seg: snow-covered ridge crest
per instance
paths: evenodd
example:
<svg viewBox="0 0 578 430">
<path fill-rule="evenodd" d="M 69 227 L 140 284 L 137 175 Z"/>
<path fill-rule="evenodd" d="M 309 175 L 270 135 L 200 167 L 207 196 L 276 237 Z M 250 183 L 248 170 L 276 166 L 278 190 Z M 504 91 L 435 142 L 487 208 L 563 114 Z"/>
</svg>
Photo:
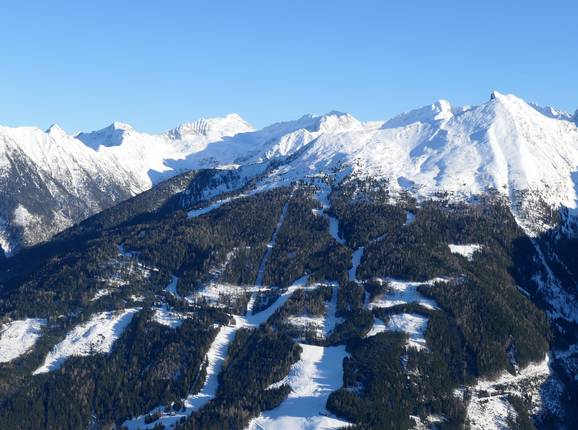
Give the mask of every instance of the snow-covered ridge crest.
<svg viewBox="0 0 578 430">
<path fill-rule="evenodd" d="M 578 172 L 578 131 L 576 123 L 554 108 L 540 108 L 514 96 L 493 92 L 488 101 L 477 106 L 455 107 L 444 99 L 387 120 L 363 123 L 349 114 L 334 111 L 323 115 L 305 115 L 295 120 L 276 123 L 256 131 L 237 114 L 194 121 L 159 134 L 142 133 L 127 124 L 116 122 L 101 130 L 72 136 L 55 124 L 46 131 L 33 127 L 0 127 L 0 196 L 6 203 L 0 212 L 3 221 L 0 243 L 8 244 L 6 251 L 17 250 L 19 243 L 33 244 L 110 205 L 148 189 L 158 182 L 187 170 L 209 168 L 236 168 L 250 164 L 261 164 L 263 172 L 272 161 L 278 168 L 267 179 L 269 187 L 320 174 L 337 175 L 337 181 L 348 175 L 387 179 L 394 191 L 408 190 L 418 197 L 428 198 L 441 192 L 460 198 L 495 190 L 509 201 L 518 220 L 530 233 L 550 228 L 537 209 L 542 204 L 555 208 L 564 206 L 575 212 L 577 207 Z M 30 214 L 27 225 L 14 225 L 15 209 L 21 206 Z M 44 213 L 24 203 L 37 200 Z M 42 232 L 41 225 L 54 225 L 53 230 Z"/>
<path fill-rule="evenodd" d="M 419 197 L 429 197 L 441 192 L 458 197 L 468 197 L 494 190 L 506 197 L 523 226 L 527 210 L 532 211 L 531 207 L 524 208 L 524 202 L 531 198 L 556 208 L 561 206 L 576 209 L 578 184 L 575 173 L 578 168 L 578 128 L 569 121 L 547 117 L 516 96 L 493 92 L 490 100 L 480 105 L 467 108 L 451 108 L 448 103 L 441 102 L 400 116 L 388 121 L 379 129 L 351 130 L 339 133 L 324 133 L 311 142 L 279 175 L 281 179 L 313 175 L 323 172 L 339 171 L 342 176 L 349 174 L 365 177 L 387 178 L 394 189 L 411 191 Z"/>
</svg>

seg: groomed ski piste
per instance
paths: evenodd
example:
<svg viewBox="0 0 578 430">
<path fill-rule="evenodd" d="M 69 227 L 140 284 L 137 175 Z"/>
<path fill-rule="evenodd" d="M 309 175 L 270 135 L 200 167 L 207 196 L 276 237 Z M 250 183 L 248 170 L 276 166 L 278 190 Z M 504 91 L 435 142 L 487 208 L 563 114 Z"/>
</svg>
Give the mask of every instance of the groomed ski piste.
<svg viewBox="0 0 578 430">
<path fill-rule="evenodd" d="M 326 183 L 322 180 L 314 181 L 319 190 L 315 193 L 314 197 L 318 200 L 322 207 L 321 211 L 315 210 L 314 211 L 315 214 L 320 214 L 328 218 L 329 224 L 329 232 L 332 237 L 336 240 L 336 242 L 342 245 L 345 245 L 345 241 L 339 234 L 339 223 L 337 219 L 329 214 L 329 212 L 331 205 L 329 200 L 329 196 L 331 192 L 331 187 Z"/>
<path fill-rule="evenodd" d="M 273 384 L 271 388 L 286 384 L 292 388 L 289 396 L 276 408 L 266 411 L 251 420 L 248 430 L 306 429 L 310 430 L 339 428 L 350 424 L 331 415 L 325 407 L 329 395 L 343 385 L 343 360 L 347 355 L 344 346 L 324 347 L 299 343 L 303 351 L 299 361 L 292 366 L 289 373 L 284 379 Z M 188 417 L 215 397 L 218 386 L 218 377 L 226 358 L 230 342 L 234 340 L 237 330 L 244 327 L 257 327 L 266 321 L 287 302 L 295 291 L 302 288 L 317 288 L 320 284 L 308 285 L 307 277 L 301 278 L 283 292 L 274 303 L 264 310 L 254 314 L 252 310 L 257 292 L 269 288 L 263 285 L 264 272 L 269 257 L 275 245 L 277 234 L 283 223 L 288 204 L 283 207 L 277 226 L 261 260 L 255 285 L 248 288 L 214 283 L 199 292 L 208 298 L 222 294 L 221 287 L 252 293 L 244 316 L 234 314 L 235 326 L 222 326 L 207 353 L 207 378 L 199 393 L 189 395 L 184 401 L 184 409 L 178 412 L 165 412 L 165 405 L 161 405 L 145 414 L 122 424 L 130 430 L 151 429 L 159 423 L 170 429 L 183 418 Z M 415 313 L 402 312 L 388 316 L 386 323 L 376 318 L 366 338 L 382 332 L 405 332 L 408 337 L 406 346 L 427 353 L 425 334 L 428 323 L 428 317 Z M 400 304 L 415 303 L 429 310 L 438 310 L 439 306 L 434 301 L 423 296 L 416 289 L 421 285 L 433 285 L 437 282 L 448 282 L 443 277 L 424 282 L 416 282 L 387 279 L 389 290 L 371 303 L 366 303 L 367 308 L 389 308 Z M 511 413 L 511 406 L 503 402 L 503 397 L 495 396 L 497 419 L 474 396 L 468 409 L 468 418 L 472 417 L 473 430 L 487 427 L 476 427 L 476 422 L 500 424 L 501 413 Z M 323 207 L 315 213 L 329 219 L 329 233 L 339 243 L 345 245 L 345 241 L 339 234 L 339 221 L 328 214 L 330 207 L 329 199 L 330 187 L 323 182 L 315 196 Z M 289 321 L 295 323 L 311 323 L 318 326 L 326 337 L 339 321 L 334 317 L 338 286 L 334 286 L 331 302 L 327 306 L 327 317 L 314 317 L 309 322 L 300 317 L 290 317 Z M 354 250 L 348 276 L 350 281 L 359 283 L 357 272 L 366 248 L 361 246 Z M 483 248 L 476 244 L 459 245 L 449 244 L 450 251 L 470 259 Z M 188 213 L 189 217 L 200 216 L 229 202 L 229 197 Z M 159 412 L 160 418 L 148 424 L 144 422 L 146 415 Z M 415 220 L 415 215 L 408 210 L 404 226 L 411 225 Z M 174 278 L 169 286 L 177 287 Z M 471 388 L 476 393 L 477 386 Z M 384 239 L 380 237 L 372 242 Z"/>
<path fill-rule="evenodd" d="M 184 411 L 164 413 L 165 406 L 161 405 L 145 414 L 134 419 L 128 420 L 123 423 L 129 430 L 146 429 L 151 429 L 160 423 L 167 428 L 171 428 L 183 418 L 187 417 L 210 401 L 215 396 L 218 386 L 218 377 L 228 352 L 229 345 L 234 339 L 237 331 L 241 328 L 256 328 L 267 320 L 281 307 L 287 302 L 296 290 L 305 288 L 310 289 L 318 288 L 316 284 L 307 286 L 308 278 L 302 277 L 296 281 L 270 306 L 262 311 L 255 314 L 248 312 L 246 316 L 234 315 L 235 325 L 229 326 L 222 326 L 210 347 L 207 356 L 207 376 L 204 384 L 199 393 L 189 395 L 184 401 Z M 145 424 L 145 416 L 159 412 L 160 418 L 151 423 Z"/>
<path fill-rule="evenodd" d="M 59 369 L 66 360 L 72 356 L 86 356 L 98 353 L 106 353 L 110 352 L 114 342 L 119 338 L 134 316 L 141 309 L 137 308 L 132 308 L 119 311 L 108 311 L 93 315 L 89 321 L 79 324 L 67 334 L 64 340 L 59 343 L 49 352 L 42 366 L 35 370 L 33 374 L 39 374 L 48 372 Z"/>
<path fill-rule="evenodd" d="M 198 393 L 189 395 L 184 401 L 184 409 L 177 412 L 165 412 L 165 406 L 161 405 L 145 414 L 133 419 L 125 421 L 122 425 L 130 430 L 151 429 L 160 424 L 168 428 L 173 428 L 180 420 L 189 416 L 216 396 L 218 385 L 218 378 L 227 355 L 230 343 L 234 340 L 237 331 L 241 328 L 256 328 L 267 320 L 288 301 L 297 289 L 316 289 L 320 284 L 308 285 L 308 277 L 304 276 L 296 281 L 282 293 L 272 305 L 260 312 L 254 314 L 252 310 L 257 290 L 262 288 L 265 268 L 275 244 L 278 232 L 282 226 L 287 212 L 288 204 L 285 203 L 271 239 L 267 246 L 259 267 L 252 296 L 247 306 L 247 315 L 233 315 L 236 325 L 222 326 L 212 343 L 207 354 L 206 381 Z M 295 384 L 300 384 L 302 401 L 307 404 L 312 403 L 304 397 L 316 398 L 314 410 L 309 408 L 307 417 L 320 426 L 303 428 L 338 428 L 348 423 L 330 417 L 325 407 L 328 395 L 333 391 L 341 387 L 343 378 L 342 361 L 346 354 L 344 346 L 328 348 L 301 344 L 303 351 L 300 361 L 292 367 L 290 375 L 294 375 L 291 380 Z M 337 320 L 335 316 L 337 297 L 337 286 L 333 285 L 333 296 L 327 307 L 328 316 L 322 325 L 326 334 L 334 328 Z M 304 417 L 290 415 L 292 414 L 304 414 L 304 410 L 292 412 L 289 409 L 287 416 L 274 412 L 278 418 L 298 421 Z M 159 418 L 150 423 L 144 423 L 147 415 L 159 413 Z M 315 377 L 314 381 L 306 381 L 311 384 L 308 390 L 304 385 L 304 378 Z M 327 427 L 327 423 L 334 423 L 335 427 Z M 296 371 L 297 368 L 304 369 L 306 373 Z"/>
<path fill-rule="evenodd" d="M 327 347 L 299 344 L 303 350 L 299 361 L 292 366 L 287 377 L 269 387 L 276 388 L 286 384 L 291 387 L 291 392 L 281 405 L 274 409 L 264 412 L 258 417 L 252 420 L 248 426 L 248 430 L 279 430 L 290 429 L 294 430 L 335 429 L 348 425 L 350 423 L 331 416 L 325 408 L 328 397 L 332 392 L 340 388 L 343 383 L 343 359 L 347 356 L 345 346 Z"/>
<path fill-rule="evenodd" d="M 299 361 L 294 364 L 285 378 L 271 385 L 269 389 L 277 388 L 285 384 L 292 388 L 287 398 L 276 408 L 262 412 L 260 416 L 250 421 L 247 430 L 280 430 L 284 429 L 307 430 L 337 429 L 351 424 L 333 416 L 325 409 L 329 395 L 340 388 L 343 384 L 343 359 L 348 355 L 343 345 L 328 347 L 299 343 L 302 351 Z M 327 336 L 335 327 L 339 320 L 335 316 L 337 305 L 338 284 L 333 284 L 332 297 L 326 308 L 326 316 L 320 318 L 323 329 L 323 336 Z M 307 278 L 302 278 L 301 282 L 305 283 Z"/>
<path fill-rule="evenodd" d="M 31 350 L 42 334 L 42 328 L 48 323 L 43 319 L 36 319 L 28 318 L 28 319 L 12 321 L 6 324 L 0 324 L 0 363 L 7 363 L 16 359 Z"/>
</svg>

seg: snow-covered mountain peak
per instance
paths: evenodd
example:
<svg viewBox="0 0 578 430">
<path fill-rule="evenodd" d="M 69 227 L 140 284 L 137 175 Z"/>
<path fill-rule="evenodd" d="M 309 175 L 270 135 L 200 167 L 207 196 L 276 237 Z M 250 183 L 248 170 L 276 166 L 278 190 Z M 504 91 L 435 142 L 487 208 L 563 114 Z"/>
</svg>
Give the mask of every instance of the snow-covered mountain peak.
<svg viewBox="0 0 578 430">
<path fill-rule="evenodd" d="M 254 130 L 252 126 L 239 115 L 234 112 L 223 117 L 213 118 L 202 118 L 192 122 L 184 123 L 174 129 L 170 130 L 166 133 L 169 138 L 177 140 L 185 140 L 190 137 L 204 136 L 212 140 L 224 137 L 230 137 L 242 133 L 250 132 Z"/>
<path fill-rule="evenodd" d="M 348 131 L 362 128 L 362 123 L 354 117 L 348 113 L 344 113 L 336 111 L 332 111 L 328 113 L 319 117 L 319 123 L 318 130 L 322 132 L 337 132 Z"/>
<path fill-rule="evenodd" d="M 280 137 L 300 130 L 304 130 L 311 133 L 322 132 L 338 132 L 345 131 L 357 128 L 362 128 L 362 123 L 350 114 L 336 111 L 332 111 L 324 115 L 306 114 L 296 120 L 281 122 L 273 124 L 261 130 L 262 133 L 266 133 L 275 136 Z"/>
<path fill-rule="evenodd" d="M 126 133 L 134 132 L 134 128 L 128 124 L 116 121 L 103 129 L 90 132 L 82 132 L 76 135 L 75 137 L 91 148 L 97 149 L 101 146 L 116 146 L 121 145 L 124 137 Z"/>
<path fill-rule="evenodd" d="M 51 136 L 53 136 L 59 138 L 64 137 L 68 137 L 68 135 L 57 123 L 53 123 L 45 132 Z"/>
<path fill-rule="evenodd" d="M 405 126 L 416 123 L 433 124 L 446 121 L 453 117 L 455 111 L 459 112 L 464 109 L 458 108 L 456 109 L 446 100 L 441 99 L 430 105 L 406 112 L 392 118 L 384 123 L 383 128 L 396 128 Z"/>
<path fill-rule="evenodd" d="M 386 179 L 394 191 L 404 189 L 424 198 L 444 191 L 456 196 L 471 196 L 491 189 L 499 192 L 514 205 L 526 204 L 522 195 L 531 195 L 553 207 L 577 208 L 578 127 L 553 108 L 541 108 L 512 95 L 493 92 L 489 100 L 477 106 L 454 107 L 445 99 L 397 116 L 385 122 L 362 123 L 349 114 L 335 111 L 322 115 L 305 115 L 295 120 L 276 123 L 256 131 L 236 113 L 220 118 L 207 118 L 185 124 L 161 134 L 141 133 L 126 124 L 116 122 L 101 130 L 71 136 L 55 124 L 45 131 L 35 127 L 0 127 L 0 179 L 20 180 L 22 187 L 38 184 L 36 192 L 50 200 L 52 217 L 63 217 L 62 227 L 80 219 L 80 215 L 69 215 L 63 202 L 74 198 L 78 203 L 76 213 L 86 215 L 105 206 L 112 189 L 115 194 L 114 201 L 150 188 L 153 184 L 187 170 L 262 163 L 263 170 L 272 159 L 280 168 L 269 178 L 272 183 L 279 184 L 313 175 L 339 173 L 337 180 L 349 174 Z M 0 214 L 3 220 L 12 220 L 14 210 L 23 200 L 13 193 L 14 205 Z M 7 199 L 11 187 L 6 181 L 2 198 Z M 62 193 L 56 205 L 50 198 Z M 578 112 L 572 120 L 578 122 Z M 25 169 L 32 173 L 20 174 Z"/>
<path fill-rule="evenodd" d="M 115 130 L 122 130 L 126 131 L 130 130 L 134 130 L 134 128 L 129 124 L 123 122 L 117 121 L 115 121 L 108 127 Z"/>
</svg>

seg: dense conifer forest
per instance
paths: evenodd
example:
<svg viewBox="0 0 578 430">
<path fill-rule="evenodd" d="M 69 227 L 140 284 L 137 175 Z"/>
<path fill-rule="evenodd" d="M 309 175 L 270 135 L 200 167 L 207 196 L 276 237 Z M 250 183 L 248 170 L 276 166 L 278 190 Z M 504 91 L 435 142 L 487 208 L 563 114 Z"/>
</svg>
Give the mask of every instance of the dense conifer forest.
<svg viewBox="0 0 578 430">
<path fill-rule="evenodd" d="M 186 411 L 185 398 L 201 391 L 208 377 L 208 353 L 222 327 L 235 330 L 218 376 L 216 393 L 201 407 L 183 416 L 177 427 L 184 429 L 243 429 L 256 417 L 281 405 L 292 391 L 289 383 L 281 383 L 301 359 L 304 344 L 324 348 L 345 348 L 341 386 L 327 397 L 326 413 L 350 423 L 352 429 L 409 429 L 436 416 L 435 429 L 459 429 L 468 427 L 467 409 L 475 382 L 543 361 L 552 344 L 568 341 L 546 316 L 546 304 L 532 297 L 538 288 L 534 266 L 536 250 L 499 197 L 490 194 L 472 203 L 456 203 L 446 198 L 417 202 L 408 195 L 390 196 L 381 182 L 349 180 L 331 190 L 329 210 L 322 210 L 315 183 L 301 183 L 235 198 L 200 216 L 188 216 L 188 211 L 212 204 L 224 196 L 203 199 L 203 193 L 218 172 L 185 174 L 87 220 L 49 241 L 0 262 L 0 322 L 37 318 L 46 320 L 41 337 L 27 353 L 0 365 L 0 429 L 120 429 L 125 421 L 145 414 L 144 423 L 162 428 L 161 417 Z M 54 371 L 32 375 L 67 334 L 100 312 L 136 309 L 135 315 L 107 352 L 70 356 Z M 534 416 L 528 398 L 509 395 L 513 411 L 510 427 L 525 429 L 562 422 L 548 413 Z M 575 239 L 555 241 L 542 237 L 543 248 L 554 247 L 558 266 L 577 267 Z M 418 321 L 428 321 L 419 348 L 404 330 L 375 329 L 393 324 L 400 315 L 411 315 Z M 381 305 L 403 283 L 415 282 L 414 299 Z M 451 251 L 449 244 L 478 244 L 473 258 Z M 575 388 L 568 388 L 560 397 L 569 403 L 575 399 Z M 338 223 L 338 238 L 329 230 L 332 216 Z M 577 278 L 566 279 L 565 288 L 571 289 Z M 351 272 L 355 255 L 361 255 L 358 266 Z M 257 316 L 276 309 L 262 322 Z M 263 269 L 263 283 L 255 282 Z"/>
</svg>

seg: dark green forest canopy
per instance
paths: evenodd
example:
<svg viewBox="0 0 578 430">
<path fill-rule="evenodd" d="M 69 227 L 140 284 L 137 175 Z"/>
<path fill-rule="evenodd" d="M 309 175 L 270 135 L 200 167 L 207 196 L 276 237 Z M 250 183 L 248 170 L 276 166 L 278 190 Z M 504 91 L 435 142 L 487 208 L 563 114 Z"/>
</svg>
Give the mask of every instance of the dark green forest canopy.
<svg viewBox="0 0 578 430">
<path fill-rule="evenodd" d="M 322 284 L 314 290 L 298 290 L 260 327 L 239 329 L 229 349 L 215 398 L 181 424 L 184 429 L 243 428 L 255 415 L 280 405 L 291 389 L 286 385 L 270 391 L 267 387 L 285 377 L 300 355 L 299 341 L 324 346 L 345 345 L 349 357 L 343 363 L 343 387 L 330 395 L 327 410 L 362 429 L 411 428 L 415 418 L 438 414 L 445 417 L 439 428 L 461 428 L 465 423 L 467 400 L 454 396 L 454 391 L 480 378 L 492 376 L 512 367 L 511 352 L 515 348 L 516 366 L 543 360 L 552 343 L 561 339 L 542 310 L 543 304 L 526 297 L 521 291 L 535 293 L 535 249 L 502 201 L 491 195 L 474 203 L 452 203 L 443 199 L 418 202 L 404 194 L 394 202 L 377 183 L 347 182 L 331 191 L 329 215 L 336 217 L 345 244 L 338 243 L 329 233 L 328 217 L 321 215 L 312 185 L 297 184 L 235 199 L 203 215 L 189 219 L 186 211 L 209 203 L 198 200 L 183 206 L 182 188 L 191 187 L 201 191 L 212 175 L 189 174 L 108 210 L 72 228 L 47 243 L 0 262 L 0 319 L 46 318 L 48 322 L 34 349 L 12 362 L 0 364 L 0 428 L 51 429 L 120 426 L 125 419 L 144 414 L 160 404 L 179 408 L 187 394 L 198 392 L 206 377 L 206 354 L 220 326 L 234 323 L 231 314 L 243 315 L 262 259 L 286 204 L 287 211 L 264 271 L 266 290 L 260 292 L 258 310 L 267 309 L 300 276 Z M 138 306 L 140 310 L 114 344 L 110 353 L 70 358 L 58 371 L 31 377 L 48 352 L 73 328 L 95 313 Z M 416 313 L 427 318 L 427 351 L 408 350 L 404 333 L 385 332 L 366 338 L 375 320 L 386 323 L 393 313 Z M 409 281 L 445 280 L 420 286 L 418 292 L 438 305 L 432 310 L 413 302 L 386 309 L 368 309 L 366 301 L 387 293 L 387 278 Z M 286 323 L 289 316 L 322 317 L 331 300 L 335 285 L 338 326 L 324 339 Z M 189 300 L 214 278 L 243 292 L 216 306 L 205 299 Z M 164 326 L 154 319 L 154 311 L 161 305 L 192 315 L 176 328 Z M 482 248 L 471 260 L 451 252 L 447 244 L 479 244 Z M 561 260 L 573 268 L 575 243 L 568 240 L 559 243 Z M 365 249 L 354 283 L 348 279 L 352 253 L 362 245 Z M 111 278 L 122 280 L 108 295 L 93 300 Z M 173 276 L 179 277 L 175 294 L 165 291 Z M 405 223 L 408 210 L 415 216 L 415 222 Z"/>
</svg>

